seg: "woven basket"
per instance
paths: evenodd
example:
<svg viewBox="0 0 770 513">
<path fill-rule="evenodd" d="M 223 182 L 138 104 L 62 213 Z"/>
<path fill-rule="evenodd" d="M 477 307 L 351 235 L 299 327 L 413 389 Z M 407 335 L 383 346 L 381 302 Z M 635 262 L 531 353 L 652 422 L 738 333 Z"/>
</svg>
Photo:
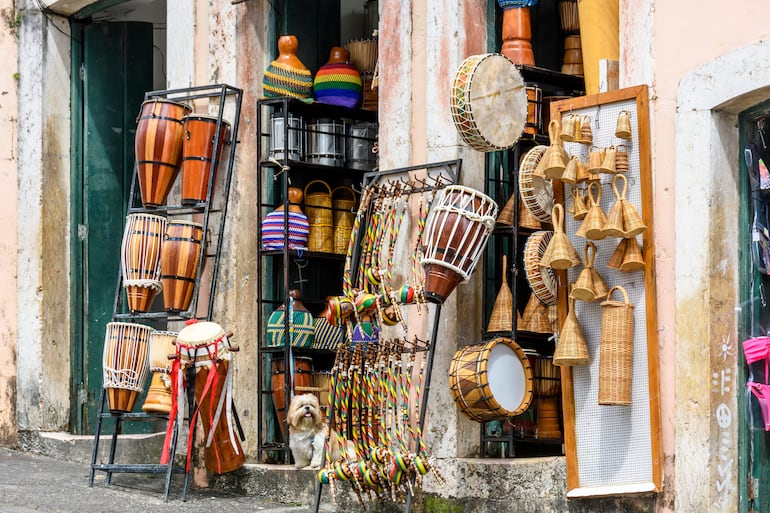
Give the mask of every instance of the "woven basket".
<svg viewBox="0 0 770 513">
<path fill-rule="evenodd" d="M 574 218 L 576 221 L 583 220 L 588 211 L 583 194 L 579 189 L 575 187 L 572 190 L 571 196 L 572 198 L 573 209 L 572 213 Z"/>
<path fill-rule="evenodd" d="M 496 224 L 501 226 L 512 227 L 514 220 L 514 196 L 511 196 L 501 210 L 497 217 Z"/>
<path fill-rule="evenodd" d="M 533 230 L 542 230 L 542 223 L 536 218 L 532 212 L 527 209 L 523 202 L 520 202 L 519 209 L 519 228 L 523 228 Z"/>
<path fill-rule="evenodd" d="M 551 326 L 548 317 L 548 307 L 539 300 L 536 295 L 532 294 L 525 308 L 522 318 L 522 330 L 538 333 L 552 333 Z"/>
<path fill-rule="evenodd" d="M 552 269 L 540 265 L 540 261 L 553 235 L 553 231 L 537 231 L 530 236 L 525 243 L 524 254 L 524 263 L 527 280 L 534 294 L 543 302 L 550 305 L 556 303 L 557 299 L 557 290 L 556 279 Z"/>
<path fill-rule="evenodd" d="M 557 269 L 567 269 L 579 265 L 581 262 L 580 258 L 565 232 L 563 224 L 564 212 L 561 204 L 557 204 L 553 206 L 552 217 L 554 225 L 554 234 L 540 261 L 540 265 Z"/>
<path fill-rule="evenodd" d="M 542 145 L 538 145 L 529 150 L 522 159 L 519 171 L 519 188 L 521 197 L 527 209 L 539 220 L 543 222 L 552 222 L 550 216 L 554 201 L 553 196 L 552 183 L 543 176 L 536 173 L 539 165 L 544 159 L 544 154 L 547 153 L 549 147 Z"/>
<path fill-rule="evenodd" d="M 587 345 L 580 325 L 575 312 L 575 298 L 569 298 L 569 311 L 560 332 L 553 357 L 553 364 L 559 366 L 571 366 L 586 365 L 590 363 L 590 357 Z"/>
<path fill-rule="evenodd" d="M 503 254 L 502 261 L 502 283 L 496 298 L 487 328 L 487 332 L 492 333 L 509 332 L 513 331 L 513 309 L 512 293 L 507 281 L 507 256 Z M 517 311 L 517 327 L 522 322 Z"/>
<path fill-rule="evenodd" d="M 325 252 L 331 253 L 333 250 L 333 238 L 332 195 L 331 189 L 327 183 L 321 180 L 313 180 L 306 185 L 304 191 L 304 196 L 305 212 L 308 218 L 310 229 L 308 241 L 308 251 Z M 319 187 L 323 190 L 310 190 Z"/>
<path fill-rule="evenodd" d="M 601 185 L 597 182 L 590 182 L 587 192 L 588 203 L 590 204 L 587 213 L 575 235 L 592 240 L 601 240 L 606 237 L 604 228 L 607 223 L 607 217 L 600 205 L 602 193 Z M 597 191 L 595 197 L 591 192 L 593 188 Z"/>
<path fill-rule="evenodd" d="M 357 204 L 357 198 L 355 193 L 352 188 L 345 186 L 341 186 L 332 190 L 331 193 L 333 212 L 333 252 L 337 254 L 346 254 L 348 247 L 355 215 L 354 210 Z"/>
<path fill-rule="evenodd" d="M 626 241 L 626 246 L 624 250 L 622 261 L 619 268 L 623 272 L 634 272 L 640 270 L 644 270 L 645 264 L 642 253 L 636 238 L 623 239 Z"/>
<path fill-rule="evenodd" d="M 584 247 L 584 258 L 585 266 L 579 275 L 570 294 L 571 298 L 584 301 L 597 301 L 605 298 L 608 292 L 607 287 L 603 279 L 595 269 L 593 265 L 596 253 L 596 245 L 589 241 Z"/>
<path fill-rule="evenodd" d="M 616 198 L 615 203 L 607 215 L 607 222 L 603 229 L 605 237 L 612 237 L 623 238 L 625 233 L 623 210 L 623 206 L 626 201 L 627 181 L 624 175 L 614 175 L 612 182 L 612 188 Z M 622 193 L 618 191 L 617 184 L 618 179 L 623 179 L 623 184 Z"/>
<path fill-rule="evenodd" d="M 616 286 L 610 289 L 607 300 L 601 303 L 602 314 L 599 358 L 598 395 L 598 405 L 631 405 L 633 375 L 632 370 L 633 357 L 634 321 L 633 305 L 629 301 L 627 291 L 621 286 Z M 623 295 L 623 301 L 612 300 L 612 293 L 617 290 Z"/>
</svg>

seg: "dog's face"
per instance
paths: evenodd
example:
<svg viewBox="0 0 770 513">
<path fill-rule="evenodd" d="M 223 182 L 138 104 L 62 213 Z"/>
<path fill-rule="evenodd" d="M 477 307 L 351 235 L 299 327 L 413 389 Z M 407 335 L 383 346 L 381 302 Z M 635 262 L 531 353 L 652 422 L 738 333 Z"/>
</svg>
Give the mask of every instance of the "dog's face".
<svg viewBox="0 0 770 513">
<path fill-rule="evenodd" d="M 314 394 L 302 394 L 300 395 L 295 395 L 290 403 L 287 415 L 287 419 L 290 427 L 294 430 L 315 430 L 324 426 L 324 419 L 318 399 Z"/>
</svg>

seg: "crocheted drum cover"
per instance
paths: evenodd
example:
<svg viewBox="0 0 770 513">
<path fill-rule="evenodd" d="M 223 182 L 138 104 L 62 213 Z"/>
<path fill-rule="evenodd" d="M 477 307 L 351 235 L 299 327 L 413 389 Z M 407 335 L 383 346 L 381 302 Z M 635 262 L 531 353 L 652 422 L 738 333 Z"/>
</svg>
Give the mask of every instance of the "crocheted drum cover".
<svg viewBox="0 0 770 513">
<path fill-rule="evenodd" d="M 356 107 L 362 99 L 362 81 L 359 72 L 351 65 L 347 63 L 329 63 L 320 67 L 316 75 L 313 85 L 315 97 L 318 102 L 350 108 Z"/>
</svg>

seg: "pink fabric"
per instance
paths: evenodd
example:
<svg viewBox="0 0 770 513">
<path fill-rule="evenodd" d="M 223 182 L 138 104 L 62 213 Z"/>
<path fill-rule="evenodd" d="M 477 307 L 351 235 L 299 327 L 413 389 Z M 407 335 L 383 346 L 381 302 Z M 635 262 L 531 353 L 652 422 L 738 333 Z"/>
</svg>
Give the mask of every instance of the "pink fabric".
<svg viewBox="0 0 770 513">
<path fill-rule="evenodd" d="M 747 382 L 747 385 L 750 389 L 757 400 L 760 407 L 766 431 L 770 431 L 770 385 L 753 382 Z"/>
<path fill-rule="evenodd" d="M 766 336 L 754 337 L 746 340 L 742 343 L 746 361 L 748 365 L 764 360 L 765 362 L 765 371 L 764 382 L 768 384 L 768 380 L 770 372 L 770 337 Z"/>
</svg>

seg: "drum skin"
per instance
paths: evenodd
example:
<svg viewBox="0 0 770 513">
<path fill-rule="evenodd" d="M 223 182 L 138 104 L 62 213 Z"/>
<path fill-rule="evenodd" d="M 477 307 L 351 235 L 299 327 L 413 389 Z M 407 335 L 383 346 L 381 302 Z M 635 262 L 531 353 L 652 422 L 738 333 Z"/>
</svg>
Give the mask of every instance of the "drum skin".
<svg viewBox="0 0 770 513">
<path fill-rule="evenodd" d="M 181 167 L 182 181 L 182 204 L 193 204 L 206 201 L 210 181 L 215 180 L 221 158 L 222 150 L 227 139 L 229 140 L 230 126 L 227 121 L 221 120 L 217 145 L 215 168 L 211 169 L 212 161 L 214 157 L 214 139 L 217 133 L 216 127 L 217 123 L 217 117 L 198 115 L 188 115 L 183 119 L 184 132 Z"/>
<path fill-rule="evenodd" d="M 170 221 L 168 225 L 161 253 L 161 278 L 163 289 L 163 296 L 164 308 L 171 312 L 178 312 L 187 310 L 190 306 L 195 288 L 200 257 L 203 232 L 200 224 L 181 221 Z"/>
<path fill-rule="evenodd" d="M 273 403 L 274 403 L 279 427 L 284 440 L 288 441 L 287 434 L 286 420 L 287 414 L 287 403 L 285 395 L 284 382 L 284 376 L 286 371 L 284 358 L 273 356 L 271 363 L 271 383 Z M 294 372 L 293 387 L 311 387 L 313 378 L 312 359 L 308 357 L 294 357 Z"/>
<path fill-rule="evenodd" d="M 469 418 L 480 422 L 516 416 L 526 411 L 532 399 L 533 393 L 532 372 L 529 360 L 520 347 L 513 340 L 500 337 L 483 344 L 467 346 L 456 352 L 450 365 L 449 382 L 452 395 L 460 410 Z M 494 392 L 502 389 L 510 392 L 510 397 L 496 397 Z M 492 361 L 497 355 L 503 358 L 496 362 Z M 490 379 L 504 379 L 497 384 Z M 515 367 L 515 361 L 521 364 Z"/>
<path fill-rule="evenodd" d="M 164 205 L 180 169 L 184 129 L 182 118 L 193 110 L 186 105 L 163 99 L 154 99 L 143 102 L 137 122 L 135 142 L 135 154 L 137 165 L 137 172 L 142 202 L 147 209 Z"/>
</svg>

